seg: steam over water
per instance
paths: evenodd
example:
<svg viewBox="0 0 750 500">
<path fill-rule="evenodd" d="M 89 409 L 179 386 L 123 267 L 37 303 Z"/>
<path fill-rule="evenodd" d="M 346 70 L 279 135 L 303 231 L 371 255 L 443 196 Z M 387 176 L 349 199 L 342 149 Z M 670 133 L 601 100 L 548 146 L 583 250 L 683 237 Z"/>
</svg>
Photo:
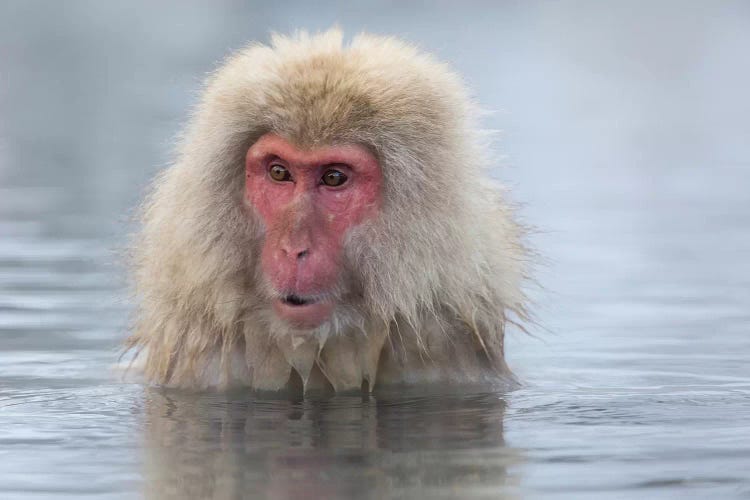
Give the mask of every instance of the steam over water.
<svg viewBox="0 0 750 500">
<path fill-rule="evenodd" d="M 130 498 L 144 495 L 153 498 L 385 498 L 749 498 L 750 494 L 750 61 L 750 8 L 746 2 L 524 2 L 420 5 L 372 2 L 245 6 L 235 2 L 128 3 L 12 1 L 0 4 L 0 498 Z M 170 391 L 121 382 L 112 369 L 127 331 L 130 305 L 118 254 L 132 226 L 128 220 L 149 178 L 169 160 L 169 144 L 185 117 L 203 78 L 228 51 L 252 39 L 266 39 L 269 30 L 322 29 L 338 22 L 349 35 L 363 30 L 400 35 L 447 60 L 464 75 L 489 114 L 487 126 L 503 130 L 496 143 L 504 156 L 496 175 L 509 185 L 526 222 L 538 228 L 530 242 L 544 257 L 536 275 L 545 289 L 532 289 L 538 325 L 529 327 L 534 337 L 511 330 L 507 347 L 509 362 L 525 385 L 517 391 L 492 393 L 425 390 L 317 400 L 258 399 L 246 393 L 205 394 Z"/>
</svg>

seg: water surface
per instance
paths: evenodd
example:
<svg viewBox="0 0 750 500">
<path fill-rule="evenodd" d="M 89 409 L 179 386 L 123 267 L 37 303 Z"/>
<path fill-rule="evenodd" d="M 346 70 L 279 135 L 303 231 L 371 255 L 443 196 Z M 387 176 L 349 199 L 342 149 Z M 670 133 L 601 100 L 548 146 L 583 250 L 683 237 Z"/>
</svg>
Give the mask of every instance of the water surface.
<svg viewBox="0 0 750 500">
<path fill-rule="evenodd" d="M 475 498 L 750 498 L 750 121 L 750 63 L 750 9 L 743 2 L 505 3 L 492 8 L 477 2 L 468 12 L 444 3 L 433 9 L 369 3 L 285 7 L 243 6 L 233 3 L 129 4 L 6 2 L 0 5 L 0 497 L 5 498 L 331 498 L 336 497 Z M 530 240 L 545 258 L 536 272 L 543 289 L 533 288 L 537 324 L 529 326 L 533 336 L 509 331 L 508 359 L 525 385 L 516 391 L 447 393 L 419 391 L 317 400 L 259 399 L 241 391 L 227 394 L 170 391 L 123 382 L 113 370 L 121 340 L 127 335 L 129 304 L 118 254 L 132 226 L 128 219 L 149 177 L 169 160 L 169 142 L 184 119 L 202 78 L 229 49 L 267 34 L 268 29 L 325 28 L 336 21 L 350 33 L 363 29 L 403 35 L 455 64 L 490 110 L 487 125 L 504 129 L 497 146 L 506 156 L 496 174 L 510 184 L 525 221 L 539 229 Z"/>
</svg>

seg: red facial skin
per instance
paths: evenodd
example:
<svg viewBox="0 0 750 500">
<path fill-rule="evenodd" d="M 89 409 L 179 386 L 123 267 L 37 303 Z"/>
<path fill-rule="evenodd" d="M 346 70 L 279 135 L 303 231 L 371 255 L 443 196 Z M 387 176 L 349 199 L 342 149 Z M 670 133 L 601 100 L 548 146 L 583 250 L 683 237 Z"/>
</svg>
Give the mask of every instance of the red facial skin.
<svg viewBox="0 0 750 500">
<path fill-rule="evenodd" d="M 264 135 L 249 148 L 246 157 L 245 200 L 253 206 L 265 224 L 266 232 L 261 255 L 261 268 L 277 295 L 273 300 L 273 309 L 278 316 L 297 328 L 310 329 L 318 327 L 330 318 L 335 306 L 330 293 L 339 285 L 344 238 L 348 230 L 376 214 L 381 205 L 382 173 L 377 159 L 363 146 L 352 144 L 332 146 L 309 150 L 299 148 L 277 134 L 269 133 Z M 331 169 L 341 172 L 348 177 L 340 186 L 333 187 L 322 183 L 323 175 Z M 272 179 L 270 170 L 275 164 L 287 170 L 292 179 L 283 181 Z M 302 305 L 292 305 L 282 299 L 292 294 L 311 301 Z"/>
</svg>

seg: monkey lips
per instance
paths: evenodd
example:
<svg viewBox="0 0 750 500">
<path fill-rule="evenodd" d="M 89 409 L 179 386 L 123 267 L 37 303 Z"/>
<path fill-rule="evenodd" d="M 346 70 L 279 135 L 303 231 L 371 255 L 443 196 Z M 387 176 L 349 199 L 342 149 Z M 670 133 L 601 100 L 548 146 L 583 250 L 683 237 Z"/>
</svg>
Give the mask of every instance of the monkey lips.
<svg viewBox="0 0 750 500">
<path fill-rule="evenodd" d="M 329 319 L 334 309 L 334 303 L 330 300 L 313 297 L 305 297 L 294 294 L 290 294 L 273 300 L 273 308 L 275 313 L 295 327 L 302 329 L 314 329 Z"/>
<path fill-rule="evenodd" d="M 297 328 L 314 329 L 330 319 L 336 304 L 327 290 L 334 290 L 341 281 L 344 238 L 347 231 L 377 213 L 381 204 L 382 173 L 378 161 L 367 148 L 354 144 L 331 145 L 312 149 L 301 148 L 276 134 L 270 133 L 264 135 L 251 146 L 246 155 L 245 200 L 259 216 L 266 228 L 261 254 L 261 268 L 266 279 L 277 293 L 272 302 L 274 312 L 281 318 Z"/>
</svg>

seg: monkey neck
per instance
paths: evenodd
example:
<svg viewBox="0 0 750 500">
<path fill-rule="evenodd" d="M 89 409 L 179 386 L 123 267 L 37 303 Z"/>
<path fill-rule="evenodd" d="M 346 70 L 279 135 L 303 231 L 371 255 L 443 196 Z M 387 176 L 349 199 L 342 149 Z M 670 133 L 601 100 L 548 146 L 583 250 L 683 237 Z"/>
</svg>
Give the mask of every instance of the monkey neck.
<svg viewBox="0 0 750 500">
<path fill-rule="evenodd" d="M 326 337 L 311 335 L 288 335 L 277 337 L 272 342 L 268 334 L 249 329 L 245 333 L 245 361 L 252 379 L 244 383 L 256 389 L 278 391 L 297 384 L 304 393 L 322 390 L 339 392 L 355 390 L 372 391 L 375 386 L 409 383 L 495 383 L 499 377 L 507 377 L 511 374 L 502 360 L 502 338 L 474 331 L 464 323 L 448 324 L 437 318 L 427 318 L 418 327 L 392 320 L 391 324 L 368 322 L 362 327 L 349 327 Z"/>
<path fill-rule="evenodd" d="M 266 334 L 249 327 L 245 332 L 245 361 L 252 375 L 251 387 L 262 390 L 281 390 L 289 384 L 294 372 L 300 379 L 305 392 L 330 388 L 338 392 L 359 389 L 366 386 L 370 390 L 374 387 L 380 358 L 384 343 L 388 335 L 387 324 L 378 329 L 366 324 L 365 328 L 351 327 L 327 336 L 313 335 L 287 335 L 276 337 L 274 341 Z"/>
</svg>

